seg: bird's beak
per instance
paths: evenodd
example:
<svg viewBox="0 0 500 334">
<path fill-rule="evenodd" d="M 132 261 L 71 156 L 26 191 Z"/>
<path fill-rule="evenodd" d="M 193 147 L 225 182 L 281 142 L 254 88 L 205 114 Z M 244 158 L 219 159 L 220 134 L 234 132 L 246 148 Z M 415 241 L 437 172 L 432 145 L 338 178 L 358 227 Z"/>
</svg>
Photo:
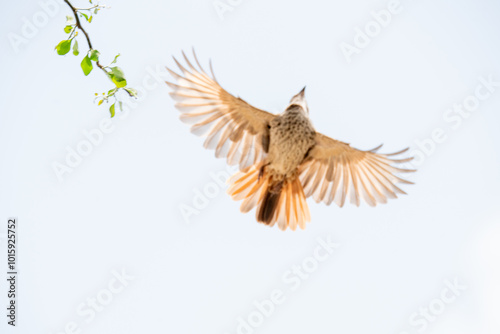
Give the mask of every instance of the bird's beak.
<svg viewBox="0 0 500 334">
<path fill-rule="evenodd" d="M 302 90 L 299 92 L 298 97 L 303 98 L 305 97 L 305 92 L 306 86 L 304 86 Z"/>
<path fill-rule="evenodd" d="M 305 87 L 306 89 L 305 85 L 304 88 L 298 93 L 294 96 L 292 98 L 288 107 L 287 106 L 287 110 L 290 106 L 295 105 L 301 106 L 304 110 L 306 112 L 308 112 L 308 109 L 307 104 L 305 98 Z"/>
</svg>

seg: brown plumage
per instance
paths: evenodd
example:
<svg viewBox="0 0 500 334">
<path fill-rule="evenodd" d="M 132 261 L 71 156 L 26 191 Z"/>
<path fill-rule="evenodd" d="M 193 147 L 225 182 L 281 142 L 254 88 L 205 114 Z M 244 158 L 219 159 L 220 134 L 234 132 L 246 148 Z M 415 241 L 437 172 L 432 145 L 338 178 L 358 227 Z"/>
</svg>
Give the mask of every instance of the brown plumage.
<svg viewBox="0 0 500 334">
<path fill-rule="evenodd" d="M 359 206 L 361 198 L 373 207 L 378 203 L 386 203 L 388 198 L 396 198 L 398 194 L 405 194 L 396 184 L 409 182 L 395 175 L 413 170 L 398 168 L 394 164 L 408 162 L 413 158 L 399 159 L 392 158 L 407 151 L 407 149 L 391 154 L 376 153 L 380 146 L 370 151 L 362 151 L 316 132 L 311 124 L 303 90 L 293 97 L 283 113 L 275 115 L 254 107 L 227 92 L 218 84 L 212 70 L 212 78 L 203 70 L 193 52 L 197 67 L 193 65 L 183 53 L 188 69 L 183 66 L 174 58 L 182 74 L 178 74 L 168 69 L 178 83 L 166 83 L 174 90 L 169 94 L 178 102 L 176 106 L 181 112 L 181 120 L 192 125 L 191 132 L 206 137 L 204 147 L 214 149 L 216 157 L 225 157 L 230 165 L 239 164 L 240 171 L 230 178 L 228 192 L 234 200 L 242 200 L 241 211 L 246 213 L 256 207 L 256 216 L 258 221 L 271 226 L 277 223 L 280 229 L 284 230 L 289 226 L 293 231 L 298 226 L 303 229 L 310 218 L 306 197 L 312 196 L 317 203 L 322 201 L 328 205 L 335 201 L 341 208 L 347 199 Z"/>
</svg>

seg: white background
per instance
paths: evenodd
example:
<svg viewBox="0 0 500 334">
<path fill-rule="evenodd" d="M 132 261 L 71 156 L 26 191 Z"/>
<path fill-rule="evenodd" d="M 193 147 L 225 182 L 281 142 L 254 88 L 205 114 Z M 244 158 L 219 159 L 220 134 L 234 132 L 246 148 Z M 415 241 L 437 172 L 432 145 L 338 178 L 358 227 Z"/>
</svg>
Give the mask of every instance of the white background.
<svg viewBox="0 0 500 334">
<path fill-rule="evenodd" d="M 112 130 L 75 169 L 59 180 L 53 168 L 54 161 L 64 165 L 68 147 L 75 149 L 85 138 L 83 132 L 99 128 L 100 121 L 110 117 L 106 107 L 93 104 L 94 93 L 110 90 L 113 84 L 97 69 L 85 78 L 79 66 L 82 56 L 58 56 L 53 47 L 66 36 L 63 31 L 69 7 L 58 3 L 54 15 L 16 50 L 8 38 L 14 34 L 22 36 L 23 18 L 33 22 L 33 16 L 44 11 L 38 2 L 8 2 L 0 26 L 0 163 L 1 272 L 6 272 L 5 231 L 8 216 L 19 218 L 18 327 L 6 326 L 6 279 L 0 279 L 1 331 L 11 333 L 61 333 L 74 321 L 81 333 L 237 333 L 238 317 L 246 319 L 255 310 L 254 301 L 266 300 L 275 288 L 284 292 L 285 299 L 254 333 L 420 333 L 487 334 L 500 332 L 500 290 L 499 127 L 500 87 L 454 130 L 443 118 L 445 111 L 474 93 L 481 77 L 500 80 L 499 7 L 498 1 L 401 0 L 401 12 L 348 63 L 339 46 L 342 42 L 353 44 L 356 29 L 373 20 L 369 13 L 387 8 L 388 1 L 242 1 L 220 19 L 211 0 L 183 1 L 108 1 L 112 8 L 101 11 L 87 29 L 105 64 L 121 53 L 118 63 L 124 70 L 131 87 L 152 87 L 126 115 L 117 111 Z M 309 201 L 312 218 L 305 231 L 285 232 L 256 223 L 254 213 L 240 214 L 238 204 L 221 191 L 198 214 L 190 216 L 188 225 L 179 208 L 192 204 L 196 192 L 212 182 L 210 173 L 227 169 L 179 120 L 166 86 L 155 83 L 148 72 L 157 68 L 164 79 L 163 66 L 175 67 L 170 56 L 195 47 L 203 65 L 211 57 L 218 80 L 228 91 L 267 111 L 280 112 L 305 84 L 312 121 L 320 132 L 368 150 L 383 142 L 386 153 L 409 146 L 414 150 L 439 127 L 447 136 L 418 166 L 419 172 L 408 177 L 417 184 L 403 187 L 409 194 L 379 207 L 327 206 Z M 341 244 L 295 291 L 281 277 L 312 255 L 320 237 Z M 440 296 L 446 281 L 456 279 L 467 288 L 424 329 L 409 322 L 411 315 Z M 77 312 L 79 305 L 107 290 L 115 269 L 134 277 L 91 321 Z M 78 36 L 81 50 L 86 50 L 83 35 Z M 87 1 L 75 1 L 75 5 L 88 6 Z"/>
</svg>

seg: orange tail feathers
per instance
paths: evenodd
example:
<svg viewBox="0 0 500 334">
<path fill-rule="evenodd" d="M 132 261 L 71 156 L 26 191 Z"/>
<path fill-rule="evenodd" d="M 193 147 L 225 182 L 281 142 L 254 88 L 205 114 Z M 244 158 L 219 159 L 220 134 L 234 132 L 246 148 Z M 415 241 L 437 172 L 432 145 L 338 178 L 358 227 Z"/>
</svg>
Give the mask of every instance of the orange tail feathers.
<svg viewBox="0 0 500 334">
<path fill-rule="evenodd" d="M 227 192 L 234 200 L 243 200 L 240 210 L 245 213 L 257 206 L 256 215 L 257 220 L 267 225 L 272 226 L 277 222 L 280 229 L 285 231 L 289 226 L 294 231 L 298 225 L 301 229 L 305 228 L 306 222 L 310 221 L 310 214 L 301 182 L 297 176 L 292 180 L 286 179 L 278 184 L 272 183 L 269 175 L 264 168 L 264 173 L 258 177 L 261 170 L 262 164 L 257 164 L 236 173 L 227 181 L 230 185 Z"/>
</svg>

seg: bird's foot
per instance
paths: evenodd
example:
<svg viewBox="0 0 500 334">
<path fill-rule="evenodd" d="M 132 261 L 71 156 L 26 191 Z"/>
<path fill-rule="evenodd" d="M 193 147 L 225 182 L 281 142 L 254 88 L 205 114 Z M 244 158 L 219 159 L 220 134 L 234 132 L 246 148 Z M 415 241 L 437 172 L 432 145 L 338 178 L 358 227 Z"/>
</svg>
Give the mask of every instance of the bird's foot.
<svg viewBox="0 0 500 334">
<path fill-rule="evenodd" d="M 263 176 L 265 167 L 269 165 L 271 163 L 268 163 L 264 165 L 260 168 L 258 176 L 258 183 L 262 177 Z"/>
</svg>

